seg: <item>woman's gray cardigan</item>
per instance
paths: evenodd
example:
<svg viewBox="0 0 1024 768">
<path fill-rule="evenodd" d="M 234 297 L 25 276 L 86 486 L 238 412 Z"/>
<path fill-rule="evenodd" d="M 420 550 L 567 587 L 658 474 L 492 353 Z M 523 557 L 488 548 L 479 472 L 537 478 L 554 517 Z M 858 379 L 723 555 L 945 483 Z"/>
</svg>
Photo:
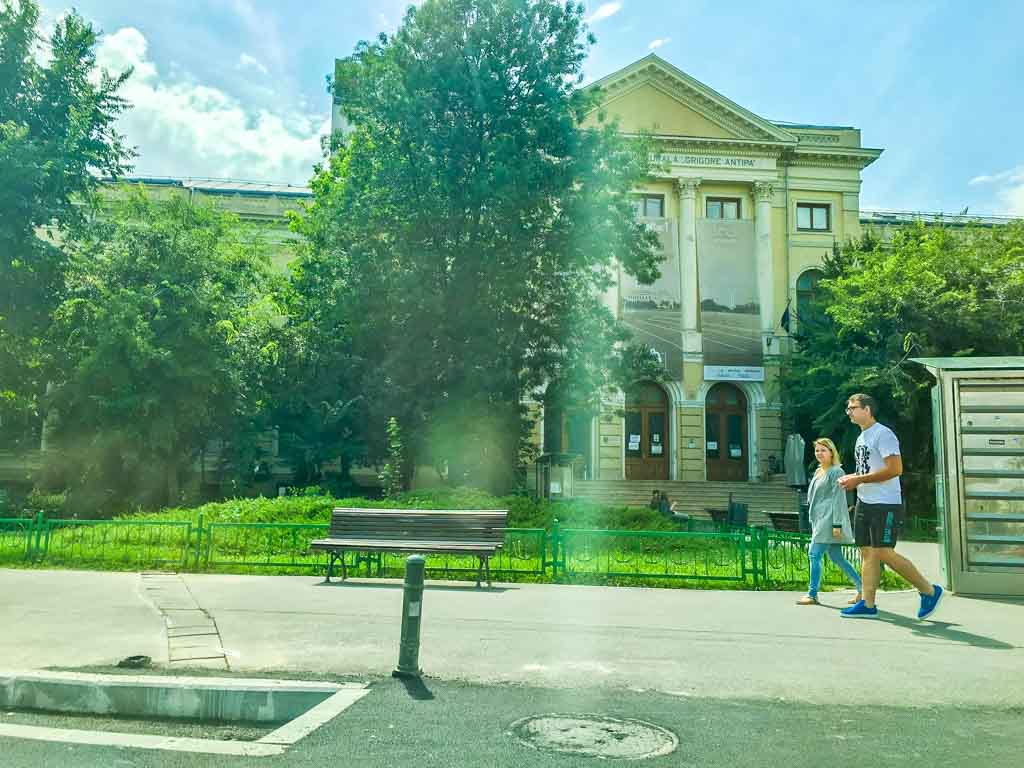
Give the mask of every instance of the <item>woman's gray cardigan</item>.
<svg viewBox="0 0 1024 768">
<path fill-rule="evenodd" d="M 845 474 L 842 466 L 833 466 L 823 473 L 815 473 L 812 478 L 808 490 L 809 519 L 812 531 L 812 543 L 852 544 L 854 540 L 849 518 L 846 493 L 838 484 L 838 478 Z M 833 538 L 833 526 L 841 526 L 843 536 L 839 539 Z"/>
</svg>

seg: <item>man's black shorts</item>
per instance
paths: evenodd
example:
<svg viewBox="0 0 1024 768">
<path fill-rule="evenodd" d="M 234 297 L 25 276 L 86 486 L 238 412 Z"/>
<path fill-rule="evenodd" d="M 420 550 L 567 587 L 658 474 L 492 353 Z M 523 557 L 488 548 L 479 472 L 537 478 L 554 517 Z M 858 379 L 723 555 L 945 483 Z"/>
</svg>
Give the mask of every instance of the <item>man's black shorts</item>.
<svg viewBox="0 0 1024 768">
<path fill-rule="evenodd" d="M 867 504 L 858 500 L 855 509 L 855 520 L 854 524 L 855 542 L 857 546 L 866 547 L 881 547 L 890 548 L 896 545 L 899 531 L 902 527 L 903 521 L 903 504 Z"/>
</svg>

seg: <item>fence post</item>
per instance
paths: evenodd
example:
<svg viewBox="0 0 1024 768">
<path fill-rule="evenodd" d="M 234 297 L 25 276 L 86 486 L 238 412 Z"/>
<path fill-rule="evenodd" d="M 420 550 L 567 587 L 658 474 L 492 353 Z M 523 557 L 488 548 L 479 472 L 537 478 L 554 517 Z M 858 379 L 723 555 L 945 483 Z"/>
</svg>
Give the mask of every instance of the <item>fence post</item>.
<svg viewBox="0 0 1024 768">
<path fill-rule="evenodd" d="M 552 581 L 557 580 L 558 572 L 559 548 L 559 522 L 556 517 L 553 521 L 553 525 L 551 537 L 552 555 Z"/>
<path fill-rule="evenodd" d="M 740 543 L 740 557 L 742 565 L 742 574 L 745 583 L 748 573 L 753 574 L 753 578 L 755 589 L 758 585 L 757 564 L 757 550 L 756 539 L 757 535 L 754 529 L 747 528 L 743 533 Z M 749 569 L 747 560 L 748 552 L 750 557 L 750 566 Z"/>
<path fill-rule="evenodd" d="M 195 551 L 195 570 L 199 571 L 202 550 L 203 528 L 203 524 L 204 520 L 202 511 L 198 513 Z"/>
<path fill-rule="evenodd" d="M 34 561 L 38 559 L 42 559 L 41 547 L 40 543 L 44 526 L 44 515 L 43 511 L 39 511 L 36 516 L 35 521 L 35 529 L 34 533 L 35 539 L 34 547 L 31 542 L 33 533 L 30 528 L 30 559 Z"/>
<path fill-rule="evenodd" d="M 769 561 L 768 557 L 769 541 L 769 535 L 767 529 L 762 529 L 759 534 L 759 553 L 761 560 L 760 575 L 764 583 L 767 584 L 768 580 Z"/>
</svg>

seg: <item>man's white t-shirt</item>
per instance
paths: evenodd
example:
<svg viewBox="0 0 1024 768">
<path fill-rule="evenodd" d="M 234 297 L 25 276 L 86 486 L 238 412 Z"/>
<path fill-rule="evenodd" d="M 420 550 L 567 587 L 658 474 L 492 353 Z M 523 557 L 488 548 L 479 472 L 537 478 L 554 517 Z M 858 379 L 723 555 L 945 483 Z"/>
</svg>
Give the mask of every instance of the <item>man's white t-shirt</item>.
<svg viewBox="0 0 1024 768">
<path fill-rule="evenodd" d="M 855 471 L 859 476 L 885 468 L 884 459 L 889 456 L 900 455 L 899 439 L 889 427 L 877 422 L 870 427 L 862 431 L 856 442 L 855 451 Z M 867 504 L 902 504 L 902 498 L 900 480 L 898 476 L 882 482 L 865 483 L 857 486 L 857 495 L 859 500 Z"/>
</svg>

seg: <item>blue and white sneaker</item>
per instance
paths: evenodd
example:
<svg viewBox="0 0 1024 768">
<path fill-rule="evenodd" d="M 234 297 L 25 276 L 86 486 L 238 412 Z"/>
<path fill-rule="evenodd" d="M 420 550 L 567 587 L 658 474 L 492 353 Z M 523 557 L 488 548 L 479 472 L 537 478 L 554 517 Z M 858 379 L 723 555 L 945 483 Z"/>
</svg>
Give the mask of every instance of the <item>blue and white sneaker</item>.
<svg viewBox="0 0 1024 768">
<path fill-rule="evenodd" d="M 865 603 L 863 599 L 853 605 L 840 611 L 840 616 L 847 618 L 876 618 L 878 614 L 878 607 L 868 607 Z"/>
<path fill-rule="evenodd" d="M 923 620 L 931 616 L 938 607 L 941 600 L 944 594 L 942 587 L 933 583 L 934 594 L 930 596 L 923 594 L 920 595 L 920 607 L 916 617 L 920 620 Z"/>
</svg>

